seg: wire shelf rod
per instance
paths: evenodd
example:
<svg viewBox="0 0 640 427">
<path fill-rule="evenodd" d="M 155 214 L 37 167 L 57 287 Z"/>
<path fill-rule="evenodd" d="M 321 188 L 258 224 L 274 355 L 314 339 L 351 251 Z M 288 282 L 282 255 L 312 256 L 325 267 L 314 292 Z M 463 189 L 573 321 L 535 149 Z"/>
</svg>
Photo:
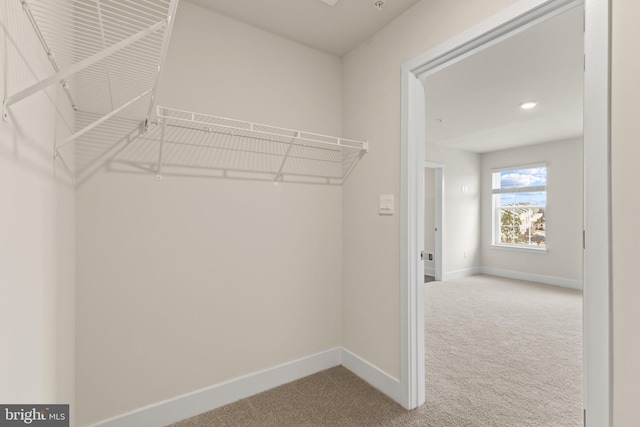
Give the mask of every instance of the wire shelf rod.
<svg viewBox="0 0 640 427">
<path fill-rule="evenodd" d="M 342 152 L 342 148 L 357 150 L 360 148 L 347 146 L 342 146 L 338 148 L 332 147 L 320 147 L 312 146 L 302 143 L 296 143 L 295 140 L 299 140 L 301 138 L 295 138 L 294 142 L 282 141 L 277 141 L 269 138 L 247 135 L 235 134 L 231 132 L 226 132 L 218 131 L 208 128 L 196 128 L 168 123 L 168 126 L 173 127 L 178 127 L 194 131 L 201 132 L 213 133 L 241 138 L 271 142 L 272 143 L 287 144 L 291 144 L 302 147 L 311 148 L 318 150 L 323 150 L 333 152 Z M 259 133 L 259 131 L 253 131 L 249 129 L 237 128 L 205 122 L 200 122 L 201 124 L 205 124 L 211 126 L 223 127 L 233 129 L 240 131 Z M 271 134 L 274 136 L 281 138 L 292 138 L 293 136 L 289 135 Z M 323 141 L 313 141 L 322 144 L 330 144 Z"/>
<path fill-rule="evenodd" d="M 142 77 L 137 79 L 130 79 L 136 76 L 132 74 L 131 76 L 123 76 L 117 75 L 113 82 L 117 82 L 119 87 L 113 93 L 129 93 L 129 90 L 136 88 L 143 87 L 153 87 L 153 79 L 143 79 Z"/>
<path fill-rule="evenodd" d="M 61 33 L 60 26 L 61 22 L 42 20 L 40 20 L 40 26 L 51 34 L 48 37 L 49 40 L 56 40 L 60 41 L 73 40 L 74 46 L 70 52 L 81 46 L 85 48 L 94 46 L 96 51 L 101 49 L 100 34 L 95 28 L 96 24 L 95 22 L 85 24 L 76 22 L 74 23 L 74 27 L 67 30 L 62 36 L 56 35 L 56 32 Z"/>
<path fill-rule="evenodd" d="M 4 105 L 9 106 L 63 79 L 70 76 L 102 59 L 116 52 L 126 46 L 145 36 L 147 34 L 158 30 L 166 25 L 166 21 L 162 21 L 118 43 L 113 45 L 106 49 L 71 66 L 66 69 L 55 74 L 47 78 L 36 84 L 26 88 L 17 93 L 6 98 Z"/>
<path fill-rule="evenodd" d="M 264 124 L 245 121 L 227 117 L 210 115 L 172 108 L 158 106 L 158 112 L 161 109 L 176 114 L 180 114 L 180 116 L 159 115 L 159 117 L 165 117 L 169 119 L 173 119 L 183 121 L 195 121 L 195 116 L 207 118 L 217 121 L 223 121 L 236 123 L 245 127 L 235 126 L 239 129 L 246 130 L 256 130 L 256 127 L 275 129 L 287 133 L 278 135 L 285 137 L 291 137 L 298 132 L 301 134 L 312 134 L 312 133 Z M 362 143 L 362 141 L 352 140 L 348 140 L 344 138 L 340 138 L 327 135 L 317 134 L 313 134 L 334 140 L 341 139 L 345 141 L 351 141 L 357 143 Z M 216 125 L 216 122 L 199 122 L 211 125 Z"/>
<path fill-rule="evenodd" d="M 331 180 L 331 185 L 339 185 L 342 183 L 342 179 L 340 175 L 334 176 L 329 176 L 317 174 L 293 173 L 285 172 L 282 177 L 287 177 L 292 176 L 310 178 L 317 180 L 320 179 L 327 181 Z M 257 170 L 259 171 L 227 167 L 219 167 L 214 169 L 223 172 L 234 172 L 244 174 L 250 174 L 268 175 L 272 176 L 276 173 L 271 170 Z M 168 162 L 164 162 L 163 167 L 163 174 L 174 176 L 193 176 L 189 174 L 173 172 L 168 172 L 166 168 L 184 168 L 184 165 Z M 145 170 L 152 170 L 158 165 L 147 161 L 145 162 L 137 162 L 137 164 L 145 166 Z M 189 169 L 200 170 L 211 170 L 212 168 L 208 166 L 189 166 Z M 318 183 L 316 182 L 304 182 L 311 184 Z M 287 180 L 286 182 L 300 182 L 298 181 L 291 181 Z M 128 162 L 122 161 L 120 163 L 126 163 Z M 284 180 L 280 182 L 285 182 Z"/>
<path fill-rule="evenodd" d="M 137 0 L 134 2 L 127 0 L 127 3 L 102 3 L 103 8 L 108 12 L 109 16 L 114 17 L 112 24 L 121 25 L 119 21 L 123 20 L 128 20 L 128 25 L 123 27 L 132 31 L 131 26 L 141 28 L 146 24 L 147 26 L 159 19 L 163 19 L 166 14 L 166 7 L 161 7 L 161 5 L 153 5 L 158 7 L 153 9 L 145 5 L 150 3 Z M 70 23 L 80 19 L 91 22 L 95 21 L 95 4 L 90 4 L 86 2 L 68 2 L 57 0 L 54 2 L 37 2 L 31 1 L 37 14 L 40 19 L 52 15 L 60 19 L 66 18 Z"/>
<path fill-rule="evenodd" d="M 22 6 L 43 48 L 44 49 L 53 68 L 56 73 L 60 71 L 52 51 L 44 37 L 33 15 L 30 5 L 27 0 L 22 0 Z M 77 110 L 77 105 L 74 100 L 66 81 L 64 79 L 59 82 L 61 85 L 73 109 Z M 3 103 L 3 108 L 5 108 L 9 105 L 6 100 Z M 6 118 L 6 114 L 3 114 L 3 118 Z"/>
<path fill-rule="evenodd" d="M 124 78 L 119 78 L 114 80 L 119 86 L 118 90 L 114 91 L 114 94 L 122 94 L 126 95 L 132 90 L 142 87 L 152 87 L 154 81 L 148 80 L 144 80 L 131 81 L 127 80 L 123 77 Z"/>
<path fill-rule="evenodd" d="M 93 34 L 99 33 L 95 27 L 97 20 L 93 14 L 89 15 L 78 12 L 76 14 L 66 17 L 58 15 L 54 16 L 43 15 L 37 17 L 38 22 L 47 23 L 53 25 L 57 21 L 69 24 L 69 28 L 82 28 L 84 32 L 80 38 L 89 38 Z M 130 35 L 158 21 L 159 20 L 149 20 L 147 25 L 125 25 L 122 21 L 118 22 L 118 19 L 124 20 L 124 18 L 114 18 L 107 15 L 110 19 L 107 24 L 107 28 L 115 33 L 121 34 L 125 37 Z M 63 30 L 61 27 L 57 30 Z"/>
<path fill-rule="evenodd" d="M 124 2 L 131 4 L 135 4 L 136 6 L 137 7 L 145 9 L 149 11 L 149 14 L 157 15 L 161 16 L 166 14 L 167 7 L 165 6 L 162 10 L 158 9 L 154 9 L 150 6 L 146 6 L 144 1 L 136 0 L 135 2 L 132 0 L 124 0 Z M 146 3 L 149 4 L 151 3 Z"/>
<path fill-rule="evenodd" d="M 165 140 L 165 144 L 177 145 L 179 146 L 196 147 L 210 149 L 214 151 L 217 150 L 225 150 L 242 153 L 255 154 L 280 158 L 284 157 L 286 153 L 272 153 L 239 148 L 215 146 L 194 143 L 192 142 L 185 142 L 178 140 L 179 138 L 170 136 Z M 289 158 L 316 162 L 320 163 L 343 164 L 342 160 L 330 160 L 289 154 Z"/>
<path fill-rule="evenodd" d="M 58 21 L 52 21 L 40 20 L 40 27 L 47 32 L 47 39 L 53 42 L 59 52 L 65 52 L 69 55 L 76 54 L 76 49 L 90 50 L 94 52 L 104 49 L 102 45 L 102 36 L 100 32 L 95 29 L 100 24 L 97 22 L 82 24 L 74 23 L 74 27 L 69 29 L 61 33 L 60 26 L 65 24 Z M 111 29 L 106 25 L 105 41 L 108 47 L 132 35 L 129 33 L 119 32 L 118 34 L 114 34 L 116 30 Z M 152 40 L 155 35 L 151 34 L 145 38 L 144 43 L 150 45 L 158 44 L 160 42 Z M 68 50 L 63 48 L 72 41 L 74 47 Z"/>
<path fill-rule="evenodd" d="M 125 2 L 134 4 L 139 5 L 149 5 L 146 7 L 150 10 L 161 10 L 162 14 L 166 14 L 170 7 L 171 0 L 124 0 Z"/>
<path fill-rule="evenodd" d="M 150 81 L 154 81 L 154 75 L 157 70 L 157 65 L 153 66 L 147 63 L 132 63 L 136 56 L 127 56 L 123 58 L 118 58 L 118 61 L 113 63 L 113 68 L 120 71 L 120 75 L 130 81 L 134 82 L 140 79 Z"/>
<path fill-rule="evenodd" d="M 148 88 L 152 87 L 152 82 L 148 81 L 147 80 L 146 85 L 141 84 L 137 85 L 132 84 L 122 88 L 127 90 L 122 90 L 114 91 L 114 95 L 121 96 L 126 96 L 131 93 L 131 91 L 140 89 L 142 87 Z"/>
<path fill-rule="evenodd" d="M 136 63 L 142 64 L 146 62 L 142 60 L 152 61 L 157 59 L 157 55 L 153 57 L 153 50 L 159 50 L 156 45 L 152 44 L 146 46 L 142 43 L 137 43 L 136 46 L 132 46 L 124 49 L 120 52 L 114 55 L 115 61 L 122 57 L 121 61 L 126 61 L 131 58 L 136 57 Z M 75 63 L 87 57 L 95 54 L 101 50 L 99 49 L 92 49 L 90 50 L 85 48 L 79 47 L 76 51 L 67 55 L 61 55 L 65 58 L 67 58 Z"/>
<path fill-rule="evenodd" d="M 70 4 L 63 2 L 56 1 L 55 4 L 43 3 L 37 6 L 38 10 L 46 11 L 55 16 L 65 15 L 68 16 L 70 21 L 73 21 L 75 17 L 87 17 L 91 19 L 95 19 L 94 8 L 87 3 L 77 2 Z M 105 5 L 109 8 L 111 15 L 118 19 L 124 19 L 131 20 L 132 15 L 137 20 L 132 22 L 134 26 L 141 27 L 148 26 L 157 21 L 163 18 L 165 14 L 159 14 L 156 16 L 147 14 L 143 17 L 139 10 L 134 13 L 120 13 L 118 9 L 105 3 Z M 147 23 L 141 26 L 139 23 L 138 19 L 143 20 Z M 42 16 L 47 16 L 43 12 Z"/>
<path fill-rule="evenodd" d="M 342 180 L 345 181 L 350 175 L 355 168 L 355 167 L 360 159 L 364 153 L 360 153 L 350 164 L 346 171 L 342 174 Z"/>
<path fill-rule="evenodd" d="M 147 87 L 151 87 L 153 81 L 141 78 L 137 79 L 135 73 L 128 76 L 121 76 L 120 71 L 117 67 L 113 69 L 117 72 L 115 78 L 111 81 L 118 84 L 113 93 L 130 93 L 129 90 L 133 88 Z M 92 72 L 85 75 L 79 76 L 76 80 L 76 85 L 90 86 L 94 86 L 97 88 L 104 88 L 108 87 L 107 84 L 106 79 L 103 73 Z"/>
<path fill-rule="evenodd" d="M 293 135 L 307 134 L 334 140 L 333 142 L 303 137 L 296 137 L 295 139 L 301 141 L 306 141 L 312 143 L 356 150 L 366 150 L 366 142 L 328 136 L 315 133 L 310 133 L 289 129 L 276 127 L 268 125 L 249 122 L 228 118 L 216 116 L 211 116 L 203 114 L 198 114 L 198 116 L 220 121 L 220 120 L 230 122 L 239 123 L 249 127 L 245 128 L 237 126 L 232 126 L 198 120 L 193 120 L 195 113 L 180 110 L 163 108 L 167 111 L 177 113 L 187 114 L 191 115 L 192 119 L 188 119 L 179 117 L 167 116 L 160 113 L 160 106 L 157 112 L 159 118 L 179 121 L 188 122 L 205 126 L 213 126 L 223 128 L 232 131 L 248 131 L 267 136 L 263 139 L 269 140 L 274 137 L 285 138 L 293 137 Z M 268 128 L 290 133 L 290 135 L 264 131 L 255 128 Z M 359 147 L 345 144 L 350 143 L 359 145 Z M 204 131 L 207 129 L 200 129 Z"/>
<path fill-rule="evenodd" d="M 39 22 L 55 23 L 56 21 L 63 22 L 70 24 L 69 28 L 83 27 L 87 32 L 87 36 L 98 32 L 94 26 L 97 22 L 97 18 L 94 13 L 87 14 L 77 11 L 67 16 L 60 16 L 60 12 L 55 15 L 38 14 L 37 18 Z M 106 14 L 107 22 L 107 27 L 111 30 L 115 31 L 126 36 L 130 35 L 136 32 L 136 30 L 140 30 L 157 22 L 161 19 L 149 20 L 143 25 L 138 24 L 136 25 L 127 25 L 118 20 L 124 18 L 112 17 Z"/>
<path fill-rule="evenodd" d="M 59 149 L 68 144 L 72 142 L 76 139 L 99 125 L 110 118 L 114 116 L 131 105 L 139 100 L 148 94 L 152 90 L 150 89 L 145 92 L 141 94 L 107 114 L 103 116 L 99 119 L 67 138 L 64 142 L 54 147 L 54 151 L 57 153 Z"/>
<path fill-rule="evenodd" d="M 115 13 L 110 13 L 107 11 L 104 12 L 105 17 L 108 21 L 108 28 L 115 30 L 116 28 L 120 28 L 122 32 L 131 34 L 142 29 L 147 26 L 151 25 L 156 22 L 158 22 L 158 19 L 141 19 L 139 20 L 127 15 L 122 15 Z"/>
<path fill-rule="evenodd" d="M 155 104 L 155 99 L 160 78 L 164 65 L 165 60 L 172 31 L 174 19 L 177 10 L 178 0 L 170 0 L 168 14 L 166 20 L 167 24 L 163 36 L 162 47 L 162 51 L 160 55 L 159 63 L 155 77 L 155 81 L 148 108 L 145 122 L 148 130 L 148 125 L 153 112 L 153 108 Z"/>
<path fill-rule="evenodd" d="M 113 88 L 111 82 L 111 74 L 110 70 L 109 57 L 105 58 L 105 63 L 107 83 L 110 100 L 110 105 L 112 110 L 114 109 Z M 98 15 L 99 22 L 103 48 L 105 50 L 107 46 L 105 37 L 104 24 L 101 11 L 100 0 L 97 0 L 96 4 Z"/>
<path fill-rule="evenodd" d="M 60 20 L 38 19 L 39 25 L 42 29 L 47 30 L 49 40 L 57 40 L 72 41 L 74 45 L 70 50 L 72 51 L 75 47 L 84 45 L 86 42 L 90 45 L 99 44 L 99 32 L 96 31 L 95 26 L 95 22 L 79 25 L 78 22 L 69 23 Z M 63 30 L 61 27 L 69 25 L 69 27 Z"/>
<path fill-rule="evenodd" d="M 287 151 L 282 161 L 274 179 L 274 181 L 277 181 L 282 179 L 282 172 L 290 153 L 293 146 L 292 141 L 293 143 L 294 139 L 292 139 L 289 144 Z M 299 133 L 296 135 L 299 136 Z"/>
<path fill-rule="evenodd" d="M 74 44 L 74 49 L 78 47 L 95 47 L 95 51 L 102 49 L 101 42 L 101 34 L 94 28 L 96 23 L 87 24 L 87 26 L 81 25 L 76 25 L 73 29 L 69 29 L 63 36 L 56 36 L 55 33 L 59 31 L 60 22 L 53 22 L 41 21 L 40 26 L 52 33 L 47 39 L 51 40 L 66 41 L 73 40 Z M 106 35 L 109 46 L 129 36 L 131 33 L 121 33 L 123 37 L 116 37 L 112 34 Z M 158 41 L 153 41 L 154 35 L 150 34 L 147 38 L 146 44 L 153 45 L 160 43 Z M 111 28 L 110 31 L 114 32 Z"/>
<path fill-rule="evenodd" d="M 156 67 L 149 63 L 141 60 L 140 56 L 134 54 L 123 53 L 115 57 L 115 61 L 112 62 L 113 67 L 118 67 L 119 69 L 132 71 L 135 70 L 139 70 L 144 73 L 148 73 L 150 69 L 155 71 Z M 139 62 L 133 62 L 136 58 Z"/>
<path fill-rule="evenodd" d="M 148 25 L 155 21 L 160 17 L 164 17 L 167 13 L 157 14 L 150 14 L 145 12 L 143 13 L 139 8 L 135 8 L 126 4 L 121 2 L 117 6 L 122 8 L 122 10 L 109 3 L 104 3 L 105 11 L 108 11 L 110 15 L 130 21 L 135 24 L 139 22 L 146 21 Z M 124 8 L 132 11 L 132 13 L 128 13 L 124 12 Z M 132 20 L 132 14 L 136 18 Z"/>
<path fill-rule="evenodd" d="M 139 1 L 120 0 L 117 3 L 112 1 L 105 3 L 111 9 L 118 12 L 122 12 L 129 15 L 133 15 L 137 16 L 141 15 L 149 18 L 150 19 L 155 19 L 161 16 L 166 16 L 168 10 L 168 6 L 164 6 L 160 9 L 152 9 L 143 2 Z"/>
<path fill-rule="evenodd" d="M 166 122 L 162 121 L 164 122 L 161 125 L 161 133 L 159 150 L 157 167 L 156 172 L 156 179 L 161 179 L 162 170 L 163 152 L 164 145 L 166 136 Z"/>
<path fill-rule="evenodd" d="M 148 66 L 153 66 L 148 62 L 157 60 L 158 54 L 154 55 L 151 49 L 154 49 L 155 46 L 151 46 L 150 48 L 144 48 L 141 46 L 133 46 L 130 48 L 125 49 L 114 56 L 116 59 L 120 59 L 122 61 L 129 62 L 133 59 L 137 60 L 131 65 Z M 154 64 L 154 69 L 157 65 Z"/>
<path fill-rule="evenodd" d="M 76 6 L 66 8 L 63 6 L 56 3 L 55 5 L 47 5 L 38 9 L 36 13 L 39 19 L 63 19 L 67 22 L 75 23 L 76 22 L 81 22 L 96 23 L 96 13 L 94 8 L 83 7 L 82 3 L 76 3 Z M 151 25 L 153 23 L 158 21 L 158 19 L 145 19 L 147 25 L 134 24 L 133 28 L 121 24 L 115 20 L 112 23 L 123 28 L 129 28 L 128 33 L 135 32 L 135 27 L 142 27 Z M 128 17 L 127 15 L 113 14 L 119 19 Z"/>
<path fill-rule="evenodd" d="M 43 27 L 51 28 L 47 26 L 52 26 L 59 32 L 68 34 L 74 29 L 81 26 L 86 30 L 86 34 L 82 34 L 87 36 L 96 31 L 94 26 L 95 22 L 93 18 L 89 20 L 82 17 L 82 14 L 66 16 L 59 13 L 55 16 L 52 16 L 35 12 L 34 15 L 39 25 Z"/>
</svg>

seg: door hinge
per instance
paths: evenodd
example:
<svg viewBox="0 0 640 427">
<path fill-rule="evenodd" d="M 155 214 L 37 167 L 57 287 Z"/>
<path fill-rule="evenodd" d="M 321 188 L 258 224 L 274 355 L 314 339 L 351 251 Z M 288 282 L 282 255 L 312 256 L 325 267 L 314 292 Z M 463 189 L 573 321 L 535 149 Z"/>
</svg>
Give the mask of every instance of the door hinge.
<svg viewBox="0 0 640 427">
<path fill-rule="evenodd" d="M 425 261 L 426 259 L 426 253 L 425 251 L 421 251 L 420 254 L 420 259 L 421 261 Z"/>
<path fill-rule="evenodd" d="M 583 409 L 583 426 L 585 427 L 587 426 L 586 419 L 586 409 Z"/>
<path fill-rule="evenodd" d="M 583 250 L 586 249 L 586 230 L 583 230 L 582 236 L 583 238 Z"/>
</svg>

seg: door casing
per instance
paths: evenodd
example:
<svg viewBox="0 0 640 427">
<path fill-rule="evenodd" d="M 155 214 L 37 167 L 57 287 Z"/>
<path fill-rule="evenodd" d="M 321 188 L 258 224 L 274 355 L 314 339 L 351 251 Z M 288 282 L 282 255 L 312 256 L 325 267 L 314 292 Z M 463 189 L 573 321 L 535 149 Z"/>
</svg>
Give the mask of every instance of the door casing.
<svg viewBox="0 0 640 427">
<path fill-rule="evenodd" d="M 541 21 L 580 5 L 585 6 L 584 140 L 584 216 L 585 246 L 583 254 L 584 360 L 583 359 L 585 426 L 608 427 L 612 425 L 611 348 L 611 263 L 610 140 L 610 0 L 520 0 L 504 10 L 447 41 L 404 63 L 401 72 L 401 238 L 400 245 L 401 271 L 401 361 L 400 396 L 402 405 L 411 410 L 425 402 L 424 342 L 424 286 L 420 286 L 425 264 L 419 259 L 423 244 L 424 222 L 425 98 L 421 78 L 442 69 L 502 40 L 525 30 Z"/>
</svg>

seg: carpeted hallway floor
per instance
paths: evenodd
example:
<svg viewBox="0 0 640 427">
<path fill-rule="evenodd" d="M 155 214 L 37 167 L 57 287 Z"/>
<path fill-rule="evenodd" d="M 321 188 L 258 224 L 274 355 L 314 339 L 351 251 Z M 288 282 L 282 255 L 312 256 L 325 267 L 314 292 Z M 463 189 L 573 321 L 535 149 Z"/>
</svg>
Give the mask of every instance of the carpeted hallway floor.
<svg viewBox="0 0 640 427">
<path fill-rule="evenodd" d="M 425 328 L 427 402 L 415 411 L 407 411 L 342 367 L 333 368 L 175 424 L 172 427 L 235 426 L 378 426 L 463 427 L 577 427 L 582 425 L 581 378 L 582 360 L 582 298 L 579 291 L 481 275 L 453 281 L 426 283 Z"/>
</svg>

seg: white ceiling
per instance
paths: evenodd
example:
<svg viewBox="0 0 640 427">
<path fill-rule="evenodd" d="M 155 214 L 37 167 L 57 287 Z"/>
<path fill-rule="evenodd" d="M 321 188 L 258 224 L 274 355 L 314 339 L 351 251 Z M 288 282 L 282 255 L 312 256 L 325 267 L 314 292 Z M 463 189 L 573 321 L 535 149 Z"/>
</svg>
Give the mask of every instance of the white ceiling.
<svg viewBox="0 0 640 427">
<path fill-rule="evenodd" d="M 501 42 L 430 76 L 425 78 L 427 113 L 427 140 L 433 143 L 476 152 L 485 152 L 582 136 L 583 76 L 583 8 L 575 8 L 563 14 L 539 24 L 526 31 Z M 531 110 L 523 110 L 518 106 L 525 101 L 538 101 L 538 106 Z"/>
<path fill-rule="evenodd" d="M 426 78 L 425 83 L 427 102 L 427 138 L 430 142 L 476 152 L 485 152 L 582 136 L 583 74 L 583 7 L 577 7 L 490 47 Z M 338 0 L 333 7 L 330 0 L 187 0 L 234 19 L 305 45 L 336 55 L 341 56 L 369 38 L 385 25 L 415 5 L 420 0 L 386 0 L 381 12 L 374 5 L 375 0 Z M 526 111 L 519 108 L 520 103 L 531 100 L 538 101 L 538 107 Z"/>
<path fill-rule="evenodd" d="M 321 0 L 187 0 L 223 15 L 286 38 L 307 46 L 321 50 L 334 55 L 341 56 L 365 41 L 388 23 L 416 4 L 420 0 L 385 0 L 384 7 L 380 11 L 374 6 L 375 0 L 339 0 L 332 6 Z"/>
</svg>

